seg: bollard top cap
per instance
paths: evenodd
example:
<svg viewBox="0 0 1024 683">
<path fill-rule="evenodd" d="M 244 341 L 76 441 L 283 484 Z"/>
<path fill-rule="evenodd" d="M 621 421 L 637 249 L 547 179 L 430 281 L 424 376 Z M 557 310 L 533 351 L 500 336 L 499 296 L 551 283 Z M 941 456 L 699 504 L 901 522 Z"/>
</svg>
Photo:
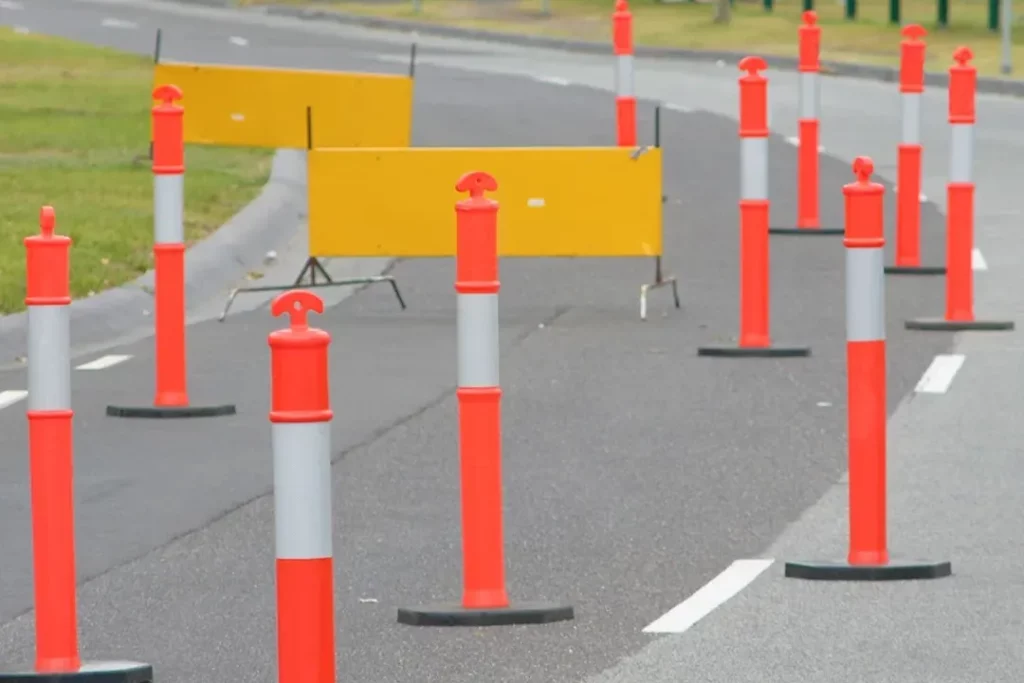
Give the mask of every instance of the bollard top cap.
<svg viewBox="0 0 1024 683">
<path fill-rule="evenodd" d="M 817 24 L 817 16 L 815 11 L 811 10 L 807 10 L 802 13 L 802 20 L 805 25 L 812 26 Z"/>
<path fill-rule="evenodd" d="M 766 70 L 768 67 L 767 62 L 761 57 L 757 56 L 748 56 L 740 59 L 738 66 L 740 70 L 745 71 L 751 76 L 759 76 L 759 71 Z"/>
<path fill-rule="evenodd" d="M 953 52 L 953 57 L 959 66 L 963 67 L 968 66 L 968 62 L 973 59 L 973 53 L 969 47 L 965 46 L 960 46 Z"/>
<path fill-rule="evenodd" d="M 627 0 L 616 0 L 614 10 L 618 14 L 625 13 L 629 13 L 629 6 Z"/>
<path fill-rule="evenodd" d="M 182 90 L 178 86 L 171 84 L 165 84 L 156 87 L 152 92 L 153 99 L 159 100 L 164 105 L 172 105 L 174 102 L 183 98 Z"/>
<path fill-rule="evenodd" d="M 460 178 L 455 187 L 456 191 L 464 193 L 468 191 L 471 199 L 482 198 L 485 192 L 492 191 L 496 191 L 498 187 L 496 179 L 488 173 L 480 171 L 475 171 L 466 173 Z"/>
<path fill-rule="evenodd" d="M 910 24 L 903 27 L 901 31 L 902 36 L 912 41 L 923 39 L 927 34 L 926 28 L 918 24 Z"/>
<path fill-rule="evenodd" d="M 52 238 L 54 234 L 55 224 L 55 212 L 52 206 L 47 205 L 40 208 L 40 223 L 41 235 L 45 238 Z"/>
<path fill-rule="evenodd" d="M 292 290 L 277 296 L 271 304 L 271 314 L 276 317 L 287 313 L 290 318 L 290 331 L 295 332 L 309 331 L 308 318 L 308 313 L 312 311 L 322 315 L 324 308 L 323 301 L 313 292 L 306 290 Z"/>
<path fill-rule="evenodd" d="M 866 156 L 859 156 L 854 160 L 852 168 L 857 179 L 858 183 L 865 184 L 869 183 L 874 170 L 873 162 L 871 158 Z"/>
</svg>

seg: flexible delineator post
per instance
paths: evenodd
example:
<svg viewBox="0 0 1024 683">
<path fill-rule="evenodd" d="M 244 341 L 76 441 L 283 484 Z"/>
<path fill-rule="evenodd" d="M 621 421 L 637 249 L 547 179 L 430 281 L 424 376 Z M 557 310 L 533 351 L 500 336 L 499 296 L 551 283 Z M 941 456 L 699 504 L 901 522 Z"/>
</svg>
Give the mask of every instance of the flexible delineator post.
<svg viewBox="0 0 1024 683">
<path fill-rule="evenodd" d="M 499 351 L 498 202 L 484 195 L 498 190 L 497 180 L 485 172 L 469 172 L 457 181 L 456 190 L 471 196 L 456 203 L 456 254 L 458 421 L 463 549 L 463 591 L 461 604 L 399 609 L 398 622 L 410 625 L 478 626 L 541 623 L 573 619 L 575 611 L 569 606 L 529 603 L 511 605 L 506 591 L 502 509 L 502 479 L 501 390 L 499 380 Z"/>
<path fill-rule="evenodd" d="M 184 206 L 184 108 L 175 103 L 184 96 L 177 86 L 166 84 L 156 87 L 152 97 L 159 102 L 152 109 L 153 146 L 152 169 L 154 177 L 154 260 L 155 392 L 152 406 L 140 407 L 107 406 L 107 415 L 115 417 L 174 418 L 234 415 L 235 405 L 190 406 L 187 386 L 186 351 L 186 322 Z"/>
<path fill-rule="evenodd" d="M 70 380 L 70 237 L 54 234 L 55 214 L 52 207 L 44 206 L 40 214 L 40 234 L 25 238 L 26 258 L 26 302 L 28 317 L 28 433 L 32 510 L 36 643 L 36 669 L 40 672 L 76 671 L 80 665 L 77 630 L 75 548 L 73 497 L 73 440 Z"/>
<path fill-rule="evenodd" d="M 820 151 L 820 49 L 822 29 L 817 23 L 817 17 L 815 11 L 807 10 L 802 13 L 802 23 L 798 29 L 799 53 L 798 63 L 799 95 L 797 193 L 797 212 L 796 227 L 770 227 L 770 234 L 788 235 L 801 234 L 842 235 L 842 229 L 834 227 L 822 228 L 820 221 L 819 155 Z"/>
<path fill-rule="evenodd" d="M 70 353 L 70 251 L 72 239 L 55 233 L 55 211 L 48 205 L 40 210 L 40 233 L 25 238 L 26 263 L 27 351 L 27 410 L 34 583 L 36 656 L 33 671 L 0 672 L 0 681 L 14 683 L 70 683 L 74 681 L 102 681 L 112 683 L 152 683 L 152 666 L 133 662 L 81 662 L 78 641 L 73 476 L 73 421 Z"/>
<path fill-rule="evenodd" d="M 920 248 L 920 200 L 922 180 L 921 100 L 924 89 L 924 72 L 926 45 L 923 39 L 927 32 L 922 26 L 914 24 L 903 27 L 902 32 L 904 39 L 901 43 L 900 86 L 902 133 L 901 142 L 898 147 L 897 170 L 897 221 L 895 266 L 886 268 L 886 273 L 934 275 L 945 274 L 945 266 L 922 266 Z"/>
<path fill-rule="evenodd" d="M 810 352 L 808 348 L 772 346 L 769 327 L 770 282 L 768 169 L 767 80 L 760 71 L 767 69 L 767 64 L 762 57 L 748 56 L 739 61 L 739 68 L 747 73 L 739 78 L 740 100 L 739 123 L 740 149 L 740 253 L 739 338 L 737 346 L 711 346 L 698 348 L 698 356 L 807 356 Z"/>
<path fill-rule="evenodd" d="M 632 29 L 632 16 L 626 0 L 616 0 L 613 16 L 613 47 L 616 63 L 616 99 L 617 145 L 631 147 L 637 145 L 637 105 L 634 88 L 634 53 Z"/>
<path fill-rule="evenodd" d="M 951 130 L 950 161 L 947 189 L 946 258 L 946 302 L 944 318 L 911 320 L 906 322 L 907 329 L 946 331 L 978 330 L 995 331 L 1014 329 L 1014 322 L 1001 320 L 979 320 L 975 318 L 974 303 L 972 256 L 974 244 L 974 201 L 973 162 L 976 115 L 975 105 L 977 74 L 976 68 L 968 62 L 974 57 L 969 47 L 960 47 L 954 53 L 955 64 L 949 68 L 949 90 L 948 118 Z"/>
<path fill-rule="evenodd" d="M 279 295 L 270 305 L 273 316 L 290 315 L 290 328 L 274 331 L 267 337 L 271 352 L 271 431 L 273 458 L 277 602 L 278 677 L 279 683 L 335 683 L 335 649 L 331 498 L 331 423 L 333 415 L 330 405 L 328 355 L 331 336 L 325 331 L 308 326 L 308 312 L 324 313 L 323 301 L 308 290 L 293 290 Z"/>
<path fill-rule="evenodd" d="M 823 580 L 875 581 L 937 578 L 951 574 L 949 562 L 894 562 L 890 560 L 887 543 L 886 463 L 887 459 L 886 332 L 884 266 L 884 186 L 870 180 L 874 169 L 871 158 L 858 156 L 853 165 L 856 181 L 844 186 L 845 210 L 847 371 L 849 499 L 849 547 L 846 562 L 786 562 L 785 573 L 788 577 Z"/>
</svg>

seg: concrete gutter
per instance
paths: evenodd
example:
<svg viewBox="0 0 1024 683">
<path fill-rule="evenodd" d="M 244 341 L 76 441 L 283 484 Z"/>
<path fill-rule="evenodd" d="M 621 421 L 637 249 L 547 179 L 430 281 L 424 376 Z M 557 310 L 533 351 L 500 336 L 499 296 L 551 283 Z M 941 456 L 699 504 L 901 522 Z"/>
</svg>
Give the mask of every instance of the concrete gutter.
<svg viewBox="0 0 1024 683">
<path fill-rule="evenodd" d="M 508 44 L 605 56 L 610 55 L 610 43 L 567 39 L 454 27 L 423 22 L 366 16 L 326 10 L 274 5 L 266 5 L 245 10 L 272 15 L 319 21 L 326 21 L 375 29 Z M 676 59 L 711 62 L 724 61 L 734 64 L 749 53 L 739 52 L 639 46 L 634 48 L 637 57 Z M 823 74 L 841 76 L 886 82 L 898 82 L 899 72 L 897 68 L 822 60 Z M 1024 80 L 978 77 L 978 92 L 1024 97 Z M 797 58 L 764 55 L 774 69 L 796 71 L 798 64 Z M 948 73 L 926 73 L 926 84 L 943 88 L 948 86 Z M 236 5 L 230 0 L 176 0 L 180 2 L 228 7 Z"/>
<path fill-rule="evenodd" d="M 189 248 L 186 255 L 186 292 L 190 311 L 242 280 L 252 266 L 260 263 L 267 252 L 287 240 L 305 218 L 306 204 L 305 181 L 305 152 L 301 150 L 278 150 L 273 159 L 271 174 L 260 195 L 211 235 Z M 154 274 L 151 270 L 132 282 L 73 302 L 70 309 L 73 352 L 77 353 L 95 346 L 130 337 L 137 338 L 151 333 Z M 21 312 L 0 318 L 0 367 L 23 362 L 26 347 L 27 313 Z"/>
</svg>

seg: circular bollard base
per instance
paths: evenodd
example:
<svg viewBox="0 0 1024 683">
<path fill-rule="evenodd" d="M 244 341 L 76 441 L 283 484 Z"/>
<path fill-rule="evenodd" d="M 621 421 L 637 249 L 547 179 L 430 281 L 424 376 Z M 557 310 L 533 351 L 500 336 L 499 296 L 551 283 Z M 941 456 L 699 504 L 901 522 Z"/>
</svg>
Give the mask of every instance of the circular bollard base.
<svg viewBox="0 0 1024 683">
<path fill-rule="evenodd" d="M 414 626 L 470 626 L 468 627 L 544 624 L 575 619 L 573 606 L 545 603 L 525 602 L 511 605 L 505 608 L 465 608 L 457 604 L 441 604 L 410 608 L 399 608 L 397 621 L 402 624 Z"/>
<path fill-rule="evenodd" d="M 83 662 L 79 670 L 72 672 L 47 672 L 43 673 L 31 671 L 19 672 L 8 672 L 0 671 L 0 683 L 154 683 L 153 666 L 144 663 L 121 661 L 109 662 Z"/>
<path fill-rule="evenodd" d="M 944 275 L 948 272 L 945 266 L 899 266 L 893 265 L 891 266 L 885 266 L 884 270 L 885 274 L 900 275 L 914 275 L 931 276 Z"/>
<path fill-rule="evenodd" d="M 769 234 L 774 235 L 810 235 L 833 236 L 845 234 L 845 228 L 821 228 L 777 227 L 769 227 Z"/>
<path fill-rule="evenodd" d="M 698 348 L 698 356 L 711 357 L 742 358 L 772 358 L 795 357 L 810 357 L 811 351 L 809 347 L 787 346 L 752 347 L 724 346 L 704 346 Z"/>
<path fill-rule="evenodd" d="M 909 330 L 928 331 L 1004 331 L 1013 330 L 1016 325 L 1013 321 L 986 320 L 952 321 L 938 318 L 921 319 L 909 320 L 905 322 L 905 328 Z"/>
<path fill-rule="evenodd" d="M 106 415 L 112 417 L 153 419 L 202 418 L 236 415 L 236 406 L 232 404 L 209 406 L 143 406 L 137 407 L 107 406 Z"/>
<path fill-rule="evenodd" d="M 910 560 L 906 561 L 895 560 L 883 565 L 854 565 L 844 562 L 813 561 L 805 562 L 786 562 L 785 567 L 785 577 L 792 578 L 825 581 L 893 581 L 939 579 L 952 575 L 951 563 L 947 561 Z"/>
</svg>

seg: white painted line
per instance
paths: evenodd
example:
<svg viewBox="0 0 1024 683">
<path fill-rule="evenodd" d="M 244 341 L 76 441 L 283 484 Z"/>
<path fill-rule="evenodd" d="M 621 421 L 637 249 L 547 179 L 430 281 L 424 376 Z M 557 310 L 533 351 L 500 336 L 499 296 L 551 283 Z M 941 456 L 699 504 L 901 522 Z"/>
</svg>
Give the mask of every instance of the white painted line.
<svg viewBox="0 0 1024 683">
<path fill-rule="evenodd" d="M 27 397 L 29 391 L 23 390 L 7 390 L 3 391 L 0 391 L 0 409 L 8 407 L 19 402 Z"/>
<path fill-rule="evenodd" d="M 237 36 L 232 36 L 229 38 L 229 42 L 234 45 L 243 47 L 248 45 L 248 40 L 243 37 Z"/>
<path fill-rule="evenodd" d="M 736 561 L 687 599 L 643 629 L 644 633 L 681 633 L 685 631 L 748 585 L 773 563 L 773 559 L 749 559 Z"/>
<path fill-rule="evenodd" d="M 104 18 L 101 23 L 102 27 L 121 29 L 137 29 L 139 25 L 134 22 L 115 18 Z"/>
<path fill-rule="evenodd" d="M 538 81 L 550 84 L 562 86 L 566 86 L 570 85 L 570 81 L 566 79 L 559 77 L 541 76 L 536 78 Z"/>
<path fill-rule="evenodd" d="M 972 248 L 972 270 L 977 271 L 987 271 L 988 269 L 987 262 L 978 248 Z"/>
<path fill-rule="evenodd" d="M 666 103 L 665 107 L 670 110 L 682 113 L 692 113 L 693 109 L 689 107 L 672 103 Z"/>
<path fill-rule="evenodd" d="M 940 354 L 935 357 L 916 386 L 914 392 L 938 394 L 946 393 L 956 374 L 965 361 L 965 356 L 961 354 Z"/>
<path fill-rule="evenodd" d="M 0 0 L 0 9 L 13 11 L 22 10 L 23 6 L 19 3 L 11 0 Z"/>
<path fill-rule="evenodd" d="M 130 355 L 115 355 L 107 355 L 83 364 L 76 367 L 76 370 L 100 370 L 108 368 L 121 363 L 131 358 Z"/>
</svg>

